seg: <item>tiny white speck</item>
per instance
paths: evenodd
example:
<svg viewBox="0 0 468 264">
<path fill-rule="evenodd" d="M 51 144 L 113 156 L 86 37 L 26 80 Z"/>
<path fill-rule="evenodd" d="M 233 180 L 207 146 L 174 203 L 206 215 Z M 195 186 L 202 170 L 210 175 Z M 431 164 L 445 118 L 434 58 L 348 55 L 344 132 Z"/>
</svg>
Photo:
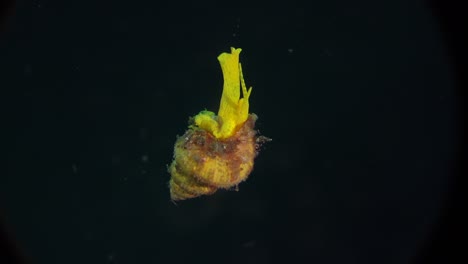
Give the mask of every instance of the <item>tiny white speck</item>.
<svg viewBox="0 0 468 264">
<path fill-rule="evenodd" d="M 289 48 L 288 51 L 289 53 L 293 53 L 294 51 L 294 49 L 293 48 Z"/>
</svg>

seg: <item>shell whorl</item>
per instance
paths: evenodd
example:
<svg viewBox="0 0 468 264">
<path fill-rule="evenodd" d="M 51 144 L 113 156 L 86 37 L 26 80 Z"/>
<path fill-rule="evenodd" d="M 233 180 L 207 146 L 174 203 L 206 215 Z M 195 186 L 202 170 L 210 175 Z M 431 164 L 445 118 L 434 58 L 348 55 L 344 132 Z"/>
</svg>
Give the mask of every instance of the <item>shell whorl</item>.
<svg viewBox="0 0 468 264">
<path fill-rule="evenodd" d="M 247 120 L 238 130 L 235 135 L 227 139 L 217 139 L 212 134 L 205 130 L 194 127 L 189 128 L 184 135 L 177 139 L 174 149 L 174 159 L 168 170 L 171 175 L 171 179 L 169 183 L 170 189 L 171 199 L 175 201 L 187 199 L 214 193 L 218 189 L 228 189 L 238 185 L 241 182 L 247 179 L 253 168 L 254 160 L 256 155 L 257 139 L 256 132 L 254 129 L 255 122 L 258 117 L 254 114 L 250 114 Z"/>
</svg>

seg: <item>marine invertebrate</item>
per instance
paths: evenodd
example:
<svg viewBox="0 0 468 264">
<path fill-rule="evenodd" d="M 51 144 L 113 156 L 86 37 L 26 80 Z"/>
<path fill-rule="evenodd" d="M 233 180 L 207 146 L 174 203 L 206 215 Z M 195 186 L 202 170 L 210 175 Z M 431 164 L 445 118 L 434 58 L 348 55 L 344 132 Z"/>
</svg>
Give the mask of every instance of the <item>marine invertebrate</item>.
<svg viewBox="0 0 468 264">
<path fill-rule="evenodd" d="M 244 81 L 241 64 L 239 62 L 239 56 L 241 49 L 231 48 L 231 53 L 223 53 L 218 56 L 223 75 L 224 85 L 218 115 L 210 111 L 202 111 L 189 120 L 190 125 L 185 134 L 177 139 L 174 148 L 174 159 L 168 169 L 171 176 L 169 184 L 172 201 L 187 199 L 214 193 L 219 189 L 229 189 L 236 186 L 247 178 L 254 166 L 254 159 L 258 153 L 259 146 L 270 139 L 258 135 L 254 128 L 257 118 L 256 114 L 249 114 L 249 99 L 252 88 L 247 89 Z M 242 90 L 242 98 L 240 94 Z"/>
</svg>

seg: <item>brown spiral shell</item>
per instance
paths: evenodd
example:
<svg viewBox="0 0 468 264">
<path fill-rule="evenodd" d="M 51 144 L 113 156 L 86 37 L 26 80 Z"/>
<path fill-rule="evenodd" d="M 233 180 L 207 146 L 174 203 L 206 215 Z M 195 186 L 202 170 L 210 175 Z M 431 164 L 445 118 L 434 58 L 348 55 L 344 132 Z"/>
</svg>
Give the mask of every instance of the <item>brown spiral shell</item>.
<svg viewBox="0 0 468 264">
<path fill-rule="evenodd" d="M 254 161 L 259 143 L 257 133 L 254 129 L 255 122 L 258 117 L 254 114 L 250 114 L 247 120 L 237 131 L 233 136 L 226 139 L 217 139 L 209 132 L 199 128 L 191 126 L 184 135 L 177 139 L 174 148 L 174 159 L 168 170 L 171 175 L 169 184 L 171 199 L 174 201 L 187 199 L 214 193 L 219 189 L 228 189 L 236 186 L 241 182 L 247 179 L 253 168 Z"/>
</svg>

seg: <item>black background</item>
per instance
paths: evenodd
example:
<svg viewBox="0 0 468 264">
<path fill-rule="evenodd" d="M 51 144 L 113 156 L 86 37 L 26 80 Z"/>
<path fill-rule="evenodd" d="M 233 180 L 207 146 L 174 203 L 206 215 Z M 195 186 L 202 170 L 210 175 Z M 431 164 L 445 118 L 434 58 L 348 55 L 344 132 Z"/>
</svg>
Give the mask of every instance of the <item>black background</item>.
<svg viewBox="0 0 468 264">
<path fill-rule="evenodd" d="M 412 1 L 335 1 L 311 2 L 306 6 L 294 2 L 256 7 L 246 3 L 202 4 L 106 1 L 25 1 L 17 3 L 14 15 L 10 16 L 0 42 L 0 62 L 2 122 L 2 146 L 6 156 L 0 179 L 0 203 L 6 226 L 27 261 L 39 263 L 202 263 L 402 263 L 431 260 L 432 256 L 425 254 L 441 236 L 441 224 L 447 224 L 448 204 L 452 204 L 462 135 L 456 113 L 461 109 L 451 43 L 433 5 Z M 239 192 L 221 191 L 214 195 L 173 204 L 168 197 L 166 165 L 170 163 L 175 135 L 184 133 L 188 117 L 205 108 L 216 111 L 221 93 L 222 77 L 216 56 L 232 47 L 242 47 L 241 59 L 247 84 L 252 85 L 251 110 L 259 116 L 258 129 L 273 140 L 262 150 L 250 179 L 239 186 Z"/>
</svg>

